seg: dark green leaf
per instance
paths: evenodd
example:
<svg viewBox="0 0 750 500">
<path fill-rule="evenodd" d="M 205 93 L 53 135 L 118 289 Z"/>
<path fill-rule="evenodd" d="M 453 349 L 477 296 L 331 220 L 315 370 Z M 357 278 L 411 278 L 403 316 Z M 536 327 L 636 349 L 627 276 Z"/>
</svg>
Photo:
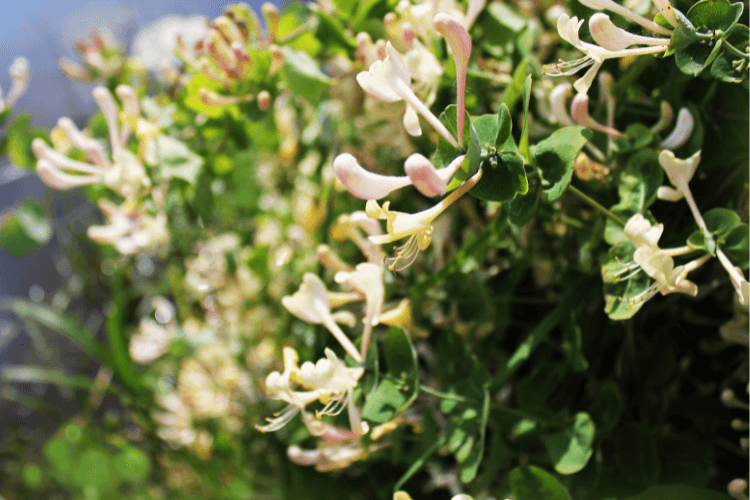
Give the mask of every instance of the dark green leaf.
<svg viewBox="0 0 750 500">
<path fill-rule="evenodd" d="M 456 188 L 475 173 L 479 167 L 479 159 L 481 152 L 481 146 L 479 137 L 475 128 L 466 112 L 464 123 L 464 141 L 468 143 L 468 148 L 460 150 L 454 147 L 443 138 L 440 137 L 435 155 L 433 160 L 437 168 L 446 166 L 458 156 L 462 154 L 466 154 L 460 170 L 454 176 L 448 187 L 449 191 Z M 439 117 L 440 121 L 445 125 L 453 137 L 457 137 L 457 109 L 456 105 L 449 105 Z"/>
<path fill-rule="evenodd" d="M 496 138 L 494 142 L 495 147 L 500 148 L 508 139 L 511 135 L 512 129 L 512 120 L 508 106 L 503 101 L 498 108 L 498 129 Z"/>
<path fill-rule="evenodd" d="M 698 43 L 694 43 L 675 53 L 675 62 L 682 72 L 694 76 L 696 76 L 709 66 L 718 55 L 720 51 L 723 40 L 719 39 L 713 45 Z"/>
<path fill-rule="evenodd" d="M 544 441 L 548 454 L 557 472 L 561 474 L 573 474 L 581 470 L 585 467 L 593 452 L 593 445 L 595 430 L 594 424 L 590 417 L 587 413 L 582 412 L 575 415 L 574 420 L 570 426 L 547 437 Z"/>
<path fill-rule="evenodd" d="M 658 480 L 660 472 L 660 463 L 656 439 L 648 428 L 642 425 L 633 423 L 627 423 L 617 431 L 613 437 L 615 456 L 615 463 L 625 479 L 631 484 L 644 486 L 653 484 Z"/>
<path fill-rule="evenodd" d="M 501 152 L 500 154 L 482 162 L 483 176 L 470 193 L 480 199 L 491 201 L 505 201 L 513 199 L 518 194 L 524 194 L 528 192 L 528 182 L 526 177 L 523 158 L 520 154 L 513 152 Z"/>
<path fill-rule="evenodd" d="M 674 30 L 672 35 L 668 53 L 679 51 L 691 44 L 699 40 L 696 29 L 686 17 L 680 13 L 675 12 L 680 22 L 680 26 Z M 668 29 L 672 28 L 670 24 Z M 657 17 L 662 15 L 660 13 Z"/>
<path fill-rule="evenodd" d="M 321 10 L 317 10 L 316 14 L 318 21 L 315 31 L 315 36 L 330 50 L 337 47 L 346 51 L 353 50 L 357 47 L 356 42 L 347 35 L 343 26 L 340 21 L 327 14 Z"/>
<path fill-rule="evenodd" d="M 743 10 L 743 5 L 741 1 L 730 5 L 729 0 L 701 0 L 693 5 L 687 12 L 687 17 L 697 29 L 704 28 L 710 31 L 720 30 L 726 32 L 739 20 Z"/>
<path fill-rule="evenodd" d="M 375 390 L 368 394 L 362 412 L 362 417 L 367 420 L 377 423 L 384 423 L 391 419 L 403 406 L 407 400 L 406 396 L 399 390 L 397 384 L 390 380 L 382 380 Z"/>
<path fill-rule="evenodd" d="M 540 169 L 542 178 L 543 200 L 549 202 L 554 201 L 561 197 L 570 183 L 575 159 L 581 149 L 594 133 L 584 127 L 577 126 L 575 127 L 567 127 L 556 130 L 552 135 L 538 143 L 533 153 L 534 162 Z"/>
<path fill-rule="evenodd" d="M 502 103 L 506 105 L 509 109 L 513 109 L 518 99 L 522 97 L 524 92 L 526 76 L 527 74 L 526 68 L 528 64 L 528 60 L 525 59 L 516 66 L 511 83 L 506 90 L 502 99 Z"/>
<path fill-rule="evenodd" d="M 748 256 L 750 252 L 748 237 L 748 225 L 744 224 L 740 224 L 730 231 L 724 238 L 721 247 L 725 254 L 734 265 L 744 269 L 748 269 Z"/>
<path fill-rule="evenodd" d="M 533 216 L 537 209 L 540 188 L 536 186 L 523 195 L 517 196 L 509 203 L 505 205 L 509 219 L 514 225 L 521 226 L 527 223 Z"/>
<path fill-rule="evenodd" d="M 527 466 L 513 469 L 510 473 L 508 479 L 511 489 L 516 500 L 571 500 L 570 496 L 563 486 L 557 479 L 545 471 L 535 466 Z"/>
</svg>

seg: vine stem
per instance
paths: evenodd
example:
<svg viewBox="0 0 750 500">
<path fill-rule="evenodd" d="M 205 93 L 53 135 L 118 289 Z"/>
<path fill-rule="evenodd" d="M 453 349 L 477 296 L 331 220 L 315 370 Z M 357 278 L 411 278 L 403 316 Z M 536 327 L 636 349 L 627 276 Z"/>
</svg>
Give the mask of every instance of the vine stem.
<svg viewBox="0 0 750 500">
<path fill-rule="evenodd" d="M 603 214 L 622 227 L 626 226 L 626 222 L 606 208 L 571 184 L 568 188 L 568 190 L 584 201 L 595 209 Z"/>
</svg>

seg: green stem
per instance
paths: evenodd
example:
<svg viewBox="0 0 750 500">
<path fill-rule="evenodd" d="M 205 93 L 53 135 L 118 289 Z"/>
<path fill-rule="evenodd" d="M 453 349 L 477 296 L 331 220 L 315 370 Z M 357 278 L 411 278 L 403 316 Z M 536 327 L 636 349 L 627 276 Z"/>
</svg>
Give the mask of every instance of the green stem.
<svg viewBox="0 0 750 500">
<path fill-rule="evenodd" d="M 626 226 L 626 222 L 613 213 L 609 210 L 587 195 L 571 184 L 568 188 L 570 192 L 571 192 L 591 206 L 595 209 L 603 214 L 622 227 Z"/>
<path fill-rule="evenodd" d="M 726 40 L 724 40 L 723 45 L 729 53 L 733 54 L 734 56 L 742 58 L 746 60 L 750 60 L 750 54 L 742 52 L 742 51 L 735 47 Z"/>
<path fill-rule="evenodd" d="M 421 391 L 439 398 L 444 399 L 456 401 L 465 403 L 470 401 L 469 399 L 459 396 L 438 391 L 427 386 L 420 384 L 419 389 Z"/>
<path fill-rule="evenodd" d="M 497 403 L 491 405 L 491 408 L 513 416 L 532 421 L 551 427 L 563 427 L 566 425 L 560 422 L 556 422 L 540 417 L 529 414 L 521 410 L 516 409 Z"/>
<path fill-rule="evenodd" d="M 283 37 L 278 37 L 275 42 L 279 45 L 284 45 L 305 34 L 313 29 L 317 26 L 317 20 L 315 17 L 311 17 L 308 21 L 301 25 L 293 31 L 287 34 Z"/>
</svg>

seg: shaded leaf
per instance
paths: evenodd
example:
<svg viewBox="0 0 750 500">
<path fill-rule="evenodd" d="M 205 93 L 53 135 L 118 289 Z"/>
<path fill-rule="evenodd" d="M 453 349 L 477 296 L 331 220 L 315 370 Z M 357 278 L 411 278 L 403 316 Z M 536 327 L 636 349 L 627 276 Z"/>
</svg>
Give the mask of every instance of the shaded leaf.
<svg viewBox="0 0 750 500">
<path fill-rule="evenodd" d="M 574 127 L 565 127 L 557 130 L 547 138 L 538 143 L 533 153 L 534 162 L 540 169 L 542 178 L 543 200 L 549 202 L 554 201 L 561 197 L 570 183 L 575 159 L 583 146 L 593 135 L 592 131 L 584 127 L 576 126 Z"/>
<path fill-rule="evenodd" d="M 524 467 L 517 467 L 510 472 L 508 480 L 512 491 L 516 500 L 571 500 L 570 495 L 559 481 L 549 473 L 535 466 L 526 466 Z"/>
<path fill-rule="evenodd" d="M 573 474 L 581 470 L 585 467 L 593 452 L 592 446 L 594 441 L 595 427 L 588 413 L 582 412 L 576 414 L 570 426 L 545 438 L 544 443 L 550 458 L 557 472 L 561 474 Z"/>
</svg>

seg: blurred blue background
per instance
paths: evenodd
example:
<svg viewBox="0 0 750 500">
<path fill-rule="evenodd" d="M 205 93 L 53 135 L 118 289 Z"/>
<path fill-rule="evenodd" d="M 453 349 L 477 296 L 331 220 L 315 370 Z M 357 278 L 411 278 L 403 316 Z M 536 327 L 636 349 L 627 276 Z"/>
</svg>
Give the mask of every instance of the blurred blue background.
<svg viewBox="0 0 750 500">
<path fill-rule="evenodd" d="M 219 15 L 231 1 L 160 0 L 67 0 L 63 2 L 46 0 L 5 1 L 0 19 L 0 84 L 5 92 L 9 91 L 11 82 L 6 70 L 17 56 L 24 56 L 30 61 L 32 74 L 28 90 L 15 105 L 15 114 L 29 109 L 34 126 L 50 130 L 61 116 L 71 117 L 81 126 L 97 109 L 90 92 L 95 85 L 69 79 L 58 68 L 58 60 L 64 56 L 81 63 L 75 48 L 75 40 L 88 40 L 92 34 L 107 28 L 119 44 L 130 50 L 134 34 L 166 15 L 203 15 L 210 19 Z M 60 268 L 65 266 L 65 244 L 54 237 L 51 243 L 28 256 L 13 257 L 0 250 L 0 297 L 17 296 L 51 303 L 53 294 L 70 278 Z M 0 310 L 0 365 L 45 361 L 65 369 L 72 369 L 80 363 L 76 349 L 57 339 L 44 336 L 41 332 L 30 332 Z M 34 174 L 16 169 L 3 158 L 0 162 L 0 215 L 24 200 L 45 198 L 48 205 L 56 207 L 60 194 L 49 192 Z M 19 405 L 7 405 L 0 400 L 0 423 L 23 418 L 27 410 Z M 58 216 L 65 217 L 68 225 L 76 216 L 91 218 L 93 209 L 79 201 L 73 211 Z M 102 312 L 79 310 L 81 320 L 91 320 L 94 331 L 98 328 L 96 319 Z M 45 387 L 32 387 L 30 396 L 50 400 Z M 249 0 L 250 4 L 258 11 L 262 2 Z M 47 354 L 45 359 L 39 359 L 39 349 Z"/>
</svg>

